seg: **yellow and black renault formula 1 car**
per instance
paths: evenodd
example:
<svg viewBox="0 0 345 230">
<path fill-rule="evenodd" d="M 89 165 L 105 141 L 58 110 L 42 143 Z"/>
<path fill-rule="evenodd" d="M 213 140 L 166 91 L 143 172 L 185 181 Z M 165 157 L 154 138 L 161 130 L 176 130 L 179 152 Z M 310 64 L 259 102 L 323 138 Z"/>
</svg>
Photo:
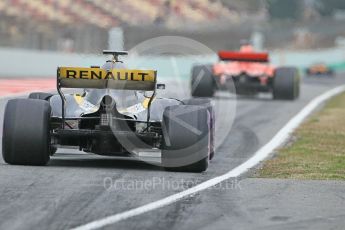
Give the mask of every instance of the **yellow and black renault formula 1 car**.
<svg viewBox="0 0 345 230">
<path fill-rule="evenodd" d="M 112 55 L 113 59 L 107 62 L 101 67 L 82 68 L 78 67 L 59 67 L 57 73 L 57 88 L 58 94 L 38 93 L 31 93 L 28 99 L 14 99 L 9 101 L 5 110 L 3 136 L 3 157 L 6 163 L 17 165 L 46 165 L 58 147 L 77 147 L 82 151 L 109 156 L 136 157 L 140 159 L 147 157 L 157 157 L 161 166 L 169 170 L 200 172 L 207 170 L 209 160 L 214 156 L 214 114 L 211 102 L 207 99 L 190 99 L 182 101 L 177 99 L 159 98 L 156 94 L 158 88 L 164 88 L 164 84 L 156 84 L 157 72 L 153 70 L 138 70 L 126 69 L 118 59 L 119 55 L 126 55 L 126 52 L 104 51 L 104 54 Z M 83 94 L 65 94 L 61 88 L 73 88 L 84 89 Z"/>
</svg>

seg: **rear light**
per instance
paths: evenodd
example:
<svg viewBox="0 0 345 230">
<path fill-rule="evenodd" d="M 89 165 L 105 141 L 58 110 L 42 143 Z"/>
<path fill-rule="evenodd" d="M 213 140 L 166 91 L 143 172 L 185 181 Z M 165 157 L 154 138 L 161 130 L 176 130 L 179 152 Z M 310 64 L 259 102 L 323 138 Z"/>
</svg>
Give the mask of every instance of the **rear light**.
<svg viewBox="0 0 345 230">
<path fill-rule="evenodd" d="M 111 114 L 105 113 L 106 114 L 101 114 L 100 117 L 100 125 L 103 126 L 109 126 L 111 125 L 111 121 L 112 117 Z"/>
</svg>

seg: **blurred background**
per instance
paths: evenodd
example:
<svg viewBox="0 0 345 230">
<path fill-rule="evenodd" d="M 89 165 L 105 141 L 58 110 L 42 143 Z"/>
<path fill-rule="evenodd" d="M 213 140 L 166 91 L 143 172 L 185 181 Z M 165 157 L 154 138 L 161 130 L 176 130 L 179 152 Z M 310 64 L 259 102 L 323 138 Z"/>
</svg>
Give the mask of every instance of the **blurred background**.
<svg viewBox="0 0 345 230">
<path fill-rule="evenodd" d="M 200 42 L 215 51 L 222 49 L 238 49 L 241 39 L 250 39 L 257 49 L 263 49 L 272 51 L 273 62 L 280 64 L 296 64 L 306 65 L 319 60 L 320 56 L 325 57 L 326 61 L 335 65 L 345 59 L 344 49 L 345 43 L 345 0 L 339 0 L 129 0 L 0 0 L 0 63 L 5 63 L 9 58 L 26 57 L 37 60 L 45 60 L 49 66 L 64 64 L 62 60 L 66 60 L 66 56 L 59 56 L 55 59 L 51 56 L 37 56 L 39 52 L 50 55 L 75 54 L 84 54 L 89 55 L 98 54 L 104 49 L 129 50 L 141 42 L 154 37 L 166 35 L 182 36 L 190 38 Z M 19 75 L 9 70 L 1 70 L 0 75 Z M 44 72 L 32 69 L 34 75 Z M 80 64 L 69 59 L 70 63 Z M 49 74 L 47 69 L 44 75 Z M 13 65 L 9 63 L 4 66 Z"/>
<path fill-rule="evenodd" d="M 107 48 L 110 39 L 115 39 L 111 43 L 120 48 L 129 49 L 144 40 L 162 35 L 177 35 L 189 37 L 199 41 L 215 50 L 222 49 L 233 49 L 239 47 L 238 40 L 245 38 L 251 38 L 268 48 L 309 49 L 331 47 L 341 42 L 345 36 L 345 1 L 341 0 L 201 0 L 59 0 L 0 0 L 0 46 L 66 52 L 97 53 L 101 50 Z"/>
</svg>

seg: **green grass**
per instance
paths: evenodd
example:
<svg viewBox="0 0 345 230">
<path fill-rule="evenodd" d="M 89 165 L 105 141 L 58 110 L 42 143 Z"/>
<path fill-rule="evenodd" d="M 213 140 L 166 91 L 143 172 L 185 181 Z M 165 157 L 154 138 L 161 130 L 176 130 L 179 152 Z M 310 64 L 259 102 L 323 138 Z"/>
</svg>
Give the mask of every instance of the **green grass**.
<svg viewBox="0 0 345 230">
<path fill-rule="evenodd" d="M 321 180 L 345 180 L 345 94 L 341 94 L 328 102 L 322 110 L 315 114 L 304 123 L 294 134 L 290 143 L 277 151 L 277 155 L 272 159 L 264 163 L 263 167 L 256 172 L 254 176 L 262 178 L 304 179 Z"/>
</svg>

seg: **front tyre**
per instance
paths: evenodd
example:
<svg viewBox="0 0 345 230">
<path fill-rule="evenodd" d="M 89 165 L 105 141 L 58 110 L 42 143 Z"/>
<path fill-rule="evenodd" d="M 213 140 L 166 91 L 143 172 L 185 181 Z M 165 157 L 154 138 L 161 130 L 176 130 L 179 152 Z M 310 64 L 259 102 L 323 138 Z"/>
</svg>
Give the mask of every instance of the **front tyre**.
<svg viewBox="0 0 345 230">
<path fill-rule="evenodd" d="M 5 109 L 3 130 L 2 149 L 3 158 L 6 163 L 16 165 L 46 165 L 50 158 L 50 131 L 49 126 L 51 109 L 50 105 L 47 101 L 28 99 L 13 99 L 8 102 Z"/>
<path fill-rule="evenodd" d="M 53 96 L 53 94 L 41 92 L 32 92 L 34 93 L 30 93 L 28 97 L 30 99 L 47 100 L 45 101 L 49 100 L 49 98 Z"/>
<path fill-rule="evenodd" d="M 193 66 L 192 72 L 191 87 L 191 95 L 194 97 L 213 97 L 215 93 L 216 87 L 215 80 L 213 74 L 212 65 L 196 65 L 198 66 Z"/>
<path fill-rule="evenodd" d="M 276 100 L 294 100 L 298 98 L 300 93 L 300 81 L 299 74 L 297 68 L 291 67 L 283 67 L 281 68 L 277 68 L 275 74 L 273 81 L 273 98 Z"/>
</svg>

